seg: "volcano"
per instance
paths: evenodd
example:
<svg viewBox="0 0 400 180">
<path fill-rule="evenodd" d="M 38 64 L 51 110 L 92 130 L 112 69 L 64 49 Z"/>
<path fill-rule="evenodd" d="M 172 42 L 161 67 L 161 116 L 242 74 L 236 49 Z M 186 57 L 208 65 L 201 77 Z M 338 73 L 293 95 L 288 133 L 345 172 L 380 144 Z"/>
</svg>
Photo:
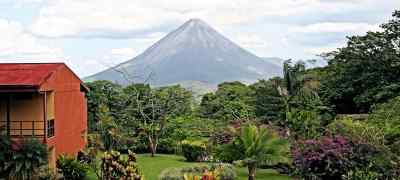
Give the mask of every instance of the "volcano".
<svg viewBox="0 0 400 180">
<path fill-rule="evenodd" d="M 85 79 L 86 81 L 103 80 L 109 80 L 124 85 L 132 82 L 139 83 L 148 83 L 154 86 L 161 86 L 175 84 L 194 84 L 211 87 L 215 86 L 219 83 L 226 81 L 240 81 L 246 83 L 250 83 L 260 79 L 267 79 L 271 77 L 281 75 L 281 67 L 273 63 L 267 61 L 253 54 L 237 45 L 233 42 L 219 33 L 202 20 L 198 19 L 191 19 L 172 32 L 167 35 L 146 50 L 141 54 L 131 59 L 116 66 L 88 77 Z"/>
</svg>

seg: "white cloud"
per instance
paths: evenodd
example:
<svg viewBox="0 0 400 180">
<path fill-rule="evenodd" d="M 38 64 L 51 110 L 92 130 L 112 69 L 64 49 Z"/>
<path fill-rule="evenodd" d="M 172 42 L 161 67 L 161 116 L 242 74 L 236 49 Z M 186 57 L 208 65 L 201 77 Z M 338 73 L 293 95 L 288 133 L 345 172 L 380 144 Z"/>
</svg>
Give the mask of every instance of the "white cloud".
<svg viewBox="0 0 400 180">
<path fill-rule="evenodd" d="M 26 32 L 25 32 L 23 27 L 20 23 L 6 20 L 0 19 L 0 37 L 1 41 L 0 46 L 0 58 L 2 63 L 8 60 L 22 60 L 27 61 L 27 59 L 32 59 L 28 61 L 56 61 L 60 61 L 63 54 L 61 49 L 57 48 L 49 47 L 40 43 L 37 38 Z"/>
<path fill-rule="evenodd" d="M 100 37 L 105 34 L 120 33 L 136 33 L 150 29 L 156 26 L 162 26 L 164 22 L 169 22 L 175 19 L 179 16 L 179 13 L 174 12 L 170 12 L 152 7 L 151 2 L 145 3 L 136 1 L 126 0 L 113 1 L 105 0 L 55 0 L 42 9 L 38 18 L 31 27 L 32 32 L 40 36 L 53 37 L 77 36 L 78 35 L 89 36 L 98 34 Z M 142 5 L 147 3 L 147 6 Z"/>
<path fill-rule="evenodd" d="M 57 38 L 58 37 L 101 37 L 105 38 L 126 37 L 133 37 L 134 34 L 154 32 L 166 25 L 181 23 L 190 18 L 201 18 L 213 25 L 218 26 L 223 26 L 254 22 L 267 17 L 285 17 L 289 18 L 309 13 L 335 13 L 343 11 L 350 11 L 355 8 L 360 8 L 359 4 L 340 1 L 300 0 L 270 0 L 266 1 L 254 0 L 153 0 L 138 1 L 140 0 L 84 0 L 52 0 L 45 3 L 38 16 L 31 27 L 31 31 L 35 34 L 40 36 Z M 369 7 L 373 1 L 369 0 L 362 4 Z"/>
<path fill-rule="evenodd" d="M 310 55 L 322 55 L 320 54 L 331 52 L 337 50 L 338 48 L 343 46 L 343 44 L 334 44 L 334 45 L 319 47 L 311 47 L 305 48 L 305 53 L 308 53 Z"/>
<path fill-rule="evenodd" d="M 110 54 L 114 56 L 122 57 L 131 58 L 135 56 L 139 52 L 137 52 L 132 48 L 115 48 L 117 49 L 112 49 Z"/>
<path fill-rule="evenodd" d="M 346 32 L 361 34 L 359 33 L 364 33 L 368 31 L 378 31 L 380 30 L 379 25 L 375 24 L 361 23 L 336 22 L 322 22 L 324 23 L 309 24 L 311 25 L 302 26 L 298 26 L 290 30 L 291 32 L 306 33 L 348 33 Z"/>
<path fill-rule="evenodd" d="M 238 43 L 239 44 L 244 47 L 257 48 L 265 48 L 269 46 L 265 39 L 257 35 L 253 34 L 246 34 L 242 33 L 236 38 L 235 38 Z"/>
</svg>

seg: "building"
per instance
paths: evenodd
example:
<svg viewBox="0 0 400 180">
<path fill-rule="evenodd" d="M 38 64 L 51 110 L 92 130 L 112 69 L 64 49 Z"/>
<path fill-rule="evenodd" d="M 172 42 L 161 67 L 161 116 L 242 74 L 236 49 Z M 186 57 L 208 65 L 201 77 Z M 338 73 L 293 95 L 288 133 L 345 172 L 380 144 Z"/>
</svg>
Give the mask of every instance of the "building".
<svg viewBox="0 0 400 180">
<path fill-rule="evenodd" d="M 48 146 L 49 154 L 49 163 L 50 167 L 55 167 L 55 162 L 57 157 L 62 154 L 75 155 L 86 146 L 87 120 L 87 104 L 85 94 L 88 91 L 81 80 L 63 63 L 6 63 L 0 65 L 0 132 L 10 136 L 14 139 L 30 137 L 39 138 L 42 142 Z"/>
</svg>

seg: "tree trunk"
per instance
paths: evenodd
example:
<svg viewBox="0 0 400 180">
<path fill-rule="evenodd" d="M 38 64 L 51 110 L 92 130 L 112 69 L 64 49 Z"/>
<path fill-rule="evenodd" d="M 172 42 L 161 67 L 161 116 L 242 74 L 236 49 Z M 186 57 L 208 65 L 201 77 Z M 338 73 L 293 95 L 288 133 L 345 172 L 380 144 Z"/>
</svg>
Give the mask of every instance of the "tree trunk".
<svg viewBox="0 0 400 180">
<path fill-rule="evenodd" d="M 151 155 L 151 157 L 155 157 L 156 151 L 154 147 L 154 145 L 150 145 Z"/>
<path fill-rule="evenodd" d="M 151 157 L 155 157 L 155 155 L 157 151 L 158 140 L 153 140 L 153 139 L 149 137 L 149 144 L 151 155 Z"/>
<path fill-rule="evenodd" d="M 249 164 L 248 167 L 248 180 L 255 180 L 256 170 L 257 166 L 254 164 Z"/>
</svg>

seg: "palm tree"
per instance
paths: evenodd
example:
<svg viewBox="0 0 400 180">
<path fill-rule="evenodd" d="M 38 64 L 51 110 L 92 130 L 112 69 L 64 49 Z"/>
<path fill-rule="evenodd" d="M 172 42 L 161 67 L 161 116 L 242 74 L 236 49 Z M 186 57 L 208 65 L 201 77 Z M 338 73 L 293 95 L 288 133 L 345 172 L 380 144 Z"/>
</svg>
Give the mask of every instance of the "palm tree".
<svg viewBox="0 0 400 180">
<path fill-rule="evenodd" d="M 272 164 L 278 162 L 287 161 L 288 148 L 288 144 L 286 140 L 280 139 L 278 135 L 272 131 L 268 130 L 267 128 L 263 127 L 258 128 L 257 126 L 249 124 L 243 127 L 240 132 L 239 139 L 240 143 L 243 148 L 244 152 L 243 157 L 246 157 L 242 161 L 248 168 L 248 180 L 255 180 L 256 170 L 258 165 L 263 164 Z"/>
<path fill-rule="evenodd" d="M 283 98 L 285 106 L 285 118 L 286 122 L 290 124 L 290 118 L 292 114 L 296 112 L 296 108 L 311 110 L 315 110 L 317 107 L 323 109 L 327 107 L 322 106 L 322 102 L 319 96 L 318 97 L 319 81 L 317 75 L 307 72 L 304 62 L 300 61 L 293 64 L 291 60 L 288 60 L 284 62 L 283 70 L 284 76 L 282 80 L 274 80 L 275 85 L 279 93 Z M 286 132 L 289 134 L 291 132 Z"/>
</svg>

